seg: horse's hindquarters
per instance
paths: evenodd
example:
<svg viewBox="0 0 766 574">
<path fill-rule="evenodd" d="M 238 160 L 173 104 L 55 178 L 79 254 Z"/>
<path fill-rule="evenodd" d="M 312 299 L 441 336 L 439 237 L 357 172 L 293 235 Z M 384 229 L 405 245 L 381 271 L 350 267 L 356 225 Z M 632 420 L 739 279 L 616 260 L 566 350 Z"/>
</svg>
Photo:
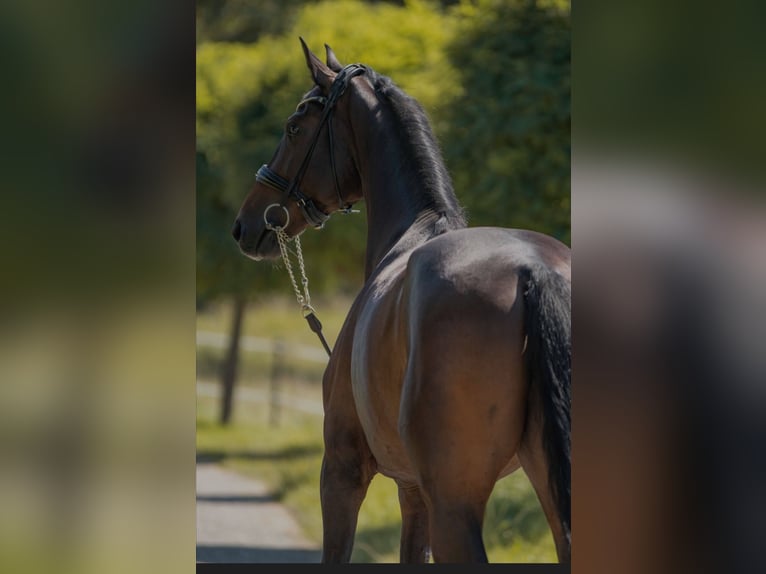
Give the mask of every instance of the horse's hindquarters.
<svg viewBox="0 0 766 574">
<path fill-rule="evenodd" d="M 415 252 L 408 267 L 407 287 L 408 305 L 408 359 L 401 400 L 400 427 L 402 440 L 431 512 L 432 541 L 435 560 L 445 561 L 485 560 L 480 534 L 485 505 L 498 478 L 519 466 L 518 452 L 524 436 L 528 412 L 530 384 L 525 357 L 526 295 L 530 267 L 568 279 L 568 253 L 555 245 L 549 250 L 544 239 L 530 243 L 502 230 L 472 233 L 467 230 L 436 239 Z M 465 535 L 457 538 L 452 534 L 463 527 Z"/>
<path fill-rule="evenodd" d="M 527 387 L 522 353 L 524 344 L 523 309 L 513 277 L 508 279 L 503 293 L 490 300 L 447 279 L 434 280 L 429 272 L 427 282 L 410 295 L 410 342 L 407 367 L 402 393 L 399 425 L 405 446 L 422 482 L 433 481 L 432 474 L 450 472 L 449 467 L 462 469 L 455 481 L 481 484 L 489 490 L 516 453 L 525 423 Z"/>
</svg>

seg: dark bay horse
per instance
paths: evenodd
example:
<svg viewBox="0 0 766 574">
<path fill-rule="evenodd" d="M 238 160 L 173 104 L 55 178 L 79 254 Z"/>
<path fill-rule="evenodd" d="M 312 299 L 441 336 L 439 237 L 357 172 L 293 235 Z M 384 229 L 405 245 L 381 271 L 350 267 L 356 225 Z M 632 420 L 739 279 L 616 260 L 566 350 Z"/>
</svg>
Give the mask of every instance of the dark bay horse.
<svg viewBox="0 0 766 574">
<path fill-rule="evenodd" d="M 522 467 L 532 483 L 552 532 L 560 562 L 570 561 L 570 465 L 571 283 L 570 248 L 549 236 L 526 230 L 498 228 L 468 228 L 423 108 L 385 77 L 362 65 L 341 66 L 329 46 L 326 65 L 303 44 L 306 61 L 315 84 L 286 122 L 285 133 L 269 165 L 261 168 L 234 224 L 233 234 L 243 253 L 257 260 L 279 257 L 278 228 L 293 238 L 309 226 L 320 227 L 330 214 L 365 199 L 368 222 L 365 284 L 350 309 L 323 378 L 325 452 L 321 472 L 324 562 L 349 562 L 360 508 L 373 475 L 380 473 L 397 481 L 402 516 L 401 561 L 427 562 L 430 550 L 435 562 L 487 561 L 481 533 L 486 504 L 497 480 Z"/>
</svg>

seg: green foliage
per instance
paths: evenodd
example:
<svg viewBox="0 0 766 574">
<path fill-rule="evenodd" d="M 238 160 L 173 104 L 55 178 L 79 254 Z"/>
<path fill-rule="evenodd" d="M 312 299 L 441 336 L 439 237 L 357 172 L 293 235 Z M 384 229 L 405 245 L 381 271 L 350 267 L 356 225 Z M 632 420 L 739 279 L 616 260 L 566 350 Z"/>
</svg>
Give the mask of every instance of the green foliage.
<svg viewBox="0 0 766 574">
<path fill-rule="evenodd" d="M 255 42 L 264 34 L 282 34 L 290 24 L 297 10 L 306 0 L 196 0 L 196 24 L 197 42 Z"/>
<path fill-rule="evenodd" d="M 200 303 L 225 295 L 240 294 L 246 295 L 256 289 L 269 289 L 281 282 L 281 274 L 277 273 L 273 266 L 265 265 L 254 265 L 240 253 L 228 230 L 232 227 L 236 212 L 217 191 L 223 186 L 222 172 L 211 165 L 204 154 L 198 151 L 196 155 L 197 201 L 196 225 L 197 263 L 197 298 Z"/>
<path fill-rule="evenodd" d="M 442 138 L 446 160 L 454 179 L 459 198 L 466 207 L 471 225 L 490 225 L 531 229 L 552 235 L 568 243 L 570 236 L 570 26 L 568 7 L 564 3 L 486 0 L 461 6 L 459 26 L 449 53 L 465 92 L 446 109 Z"/>
</svg>

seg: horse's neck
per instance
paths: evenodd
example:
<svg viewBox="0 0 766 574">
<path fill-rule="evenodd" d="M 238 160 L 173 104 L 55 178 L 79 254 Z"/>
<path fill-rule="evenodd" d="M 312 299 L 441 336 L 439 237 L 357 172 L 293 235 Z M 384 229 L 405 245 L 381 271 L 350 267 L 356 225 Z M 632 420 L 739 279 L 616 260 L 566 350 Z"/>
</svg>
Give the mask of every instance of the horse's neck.
<svg viewBox="0 0 766 574">
<path fill-rule="evenodd" d="M 439 215 L 420 208 L 419 195 L 426 192 L 418 187 L 418 178 L 402 173 L 400 155 L 396 148 L 396 135 L 390 127 L 378 126 L 366 139 L 368 146 L 366 157 L 370 158 L 362 170 L 362 187 L 366 204 L 368 226 L 365 273 L 365 279 L 369 278 L 382 261 L 396 258 L 398 253 L 412 249 L 434 235 L 431 231 Z"/>
<path fill-rule="evenodd" d="M 418 219 L 418 213 L 405 202 L 393 202 L 388 206 L 385 198 L 406 196 L 406 190 L 401 189 L 394 183 L 385 181 L 385 175 L 381 174 L 377 179 L 379 183 L 371 183 L 371 187 L 365 189 L 368 226 L 366 253 L 365 275 L 367 279 L 384 259 L 393 255 L 398 251 L 406 249 L 413 240 L 412 236 L 420 235 L 413 227 Z"/>
</svg>

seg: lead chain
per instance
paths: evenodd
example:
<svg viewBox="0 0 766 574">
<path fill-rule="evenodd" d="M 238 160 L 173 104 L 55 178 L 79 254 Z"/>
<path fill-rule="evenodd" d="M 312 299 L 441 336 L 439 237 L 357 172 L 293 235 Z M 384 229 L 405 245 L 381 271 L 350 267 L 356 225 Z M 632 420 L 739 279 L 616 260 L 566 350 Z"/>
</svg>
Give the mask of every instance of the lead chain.
<svg viewBox="0 0 766 574">
<path fill-rule="evenodd" d="M 312 307 L 308 285 L 308 280 L 305 269 L 300 240 L 298 235 L 292 238 L 288 236 L 282 227 L 274 229 L 278 242 L 283 260 L 287 270 L 298 302 L 301 306 L 304 316 L 315 311 Z M 295 241 L 295 253 L 301 278 L 301 282 L 303 289 L 302 293 L 295 278 L 290 257 L 290 252 L 288 245 L 291 241 Z"/>
</svg>

